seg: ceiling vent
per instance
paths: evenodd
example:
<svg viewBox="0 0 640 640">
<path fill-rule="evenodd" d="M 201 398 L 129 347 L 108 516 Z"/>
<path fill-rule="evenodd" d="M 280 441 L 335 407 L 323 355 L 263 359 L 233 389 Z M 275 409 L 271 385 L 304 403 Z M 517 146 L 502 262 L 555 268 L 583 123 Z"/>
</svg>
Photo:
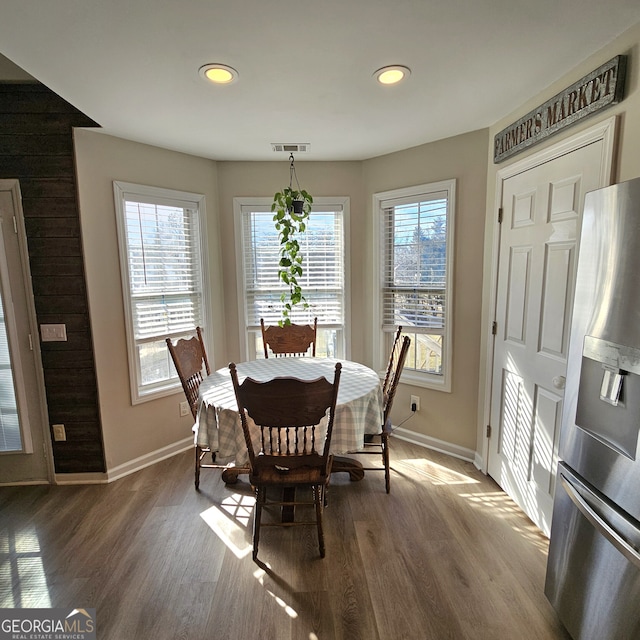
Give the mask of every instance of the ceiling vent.
<svg viewBox="0 0 640 640">
<path fill-rule="evenodd" d="M 310 145 L 309 143 L 271 143 L 272 149 L 274 152 L 299 153 L 304 153 L 308 152 Z"/>
</svg>

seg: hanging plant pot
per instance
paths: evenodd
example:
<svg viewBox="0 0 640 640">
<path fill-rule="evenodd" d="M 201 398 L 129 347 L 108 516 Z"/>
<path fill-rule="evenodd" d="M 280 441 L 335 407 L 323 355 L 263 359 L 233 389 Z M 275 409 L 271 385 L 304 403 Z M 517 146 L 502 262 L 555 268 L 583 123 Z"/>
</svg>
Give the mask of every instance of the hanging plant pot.
<svg viewBox="0 0 640 640">
<path fill-rule="evenodd" d="M 282 292 L 281 297 L 282 307 L 282 317 L 279 321 L 280 326 L 291 324 L 291 315 L 296 305 L 301 305 L 304 309 L 309 308 L 297 279 L 303 274 L 303 258 L 298 238 L 305 232 L 313 200 L 312 196 L 306 191 L 300 188 L 295 173 L 293 155 L 290 155 L 290 185 L 274 195 L 274 199 L 271 209 L 280 244 L 280 255 L 278 265 L 278 279 L 287 286 L 287 290 Z M 297 189 L 293 189 L 293 181 L 295 175 Z"/>
</svg>

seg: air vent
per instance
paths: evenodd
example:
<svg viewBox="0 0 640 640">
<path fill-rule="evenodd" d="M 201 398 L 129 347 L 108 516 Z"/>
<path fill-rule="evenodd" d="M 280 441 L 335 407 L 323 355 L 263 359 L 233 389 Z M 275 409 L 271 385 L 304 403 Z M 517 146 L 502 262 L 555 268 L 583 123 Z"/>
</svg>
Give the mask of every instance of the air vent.
<svg viewBox="0 0 640 640">
<path fill-rule="evenodd" d="M 310 145 L 309 143 L 271 143 L 272 149 L 274 152 L 299 153 L 303 153 L 308 152 Z"/>
</svg>

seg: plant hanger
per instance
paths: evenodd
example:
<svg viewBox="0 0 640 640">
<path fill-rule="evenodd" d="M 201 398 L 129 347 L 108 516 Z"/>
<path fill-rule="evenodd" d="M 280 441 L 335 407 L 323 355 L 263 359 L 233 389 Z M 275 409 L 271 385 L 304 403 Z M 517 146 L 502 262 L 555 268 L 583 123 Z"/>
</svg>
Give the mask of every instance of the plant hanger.
<svg viewBox="0 0 640 640">
<path fill-rule="evenodd" d="M 298 240 L 299 235 L 306 231 L 306 224 L 310 214 L 313 198 L 308 192 L 300 188 L 296 172 L 294 157 L 292 153 L 289 158 L 290 162 L 290 183 L 288 187 L 275 194 L 271 209 L 274 214 L 273 219 L 275 227 L 279 234 L 280 252 L 278 276 L 280 281 L 288 285 L 289 289 L 281 294 L 281 299 L 283 303 L 282 318 L 279 322 L 280 326 L 291 324 L 291 314 L 295 306 L 301 304 L 303 309 L 307 309 L 308 305 L 298 281 L 303 272 L 302 266 L 303 258 Z M 296 187 L 294 190 L 294 178 Z"/>
<path fill-rule="evenodd" d="M 295 166 L 295 162 L 293 154 L 291 153 L 289 158 L 290 162 L 290 180 L 289 189 L 292 190 L 293 184 L 293 179 L 295 178 L 296 185 L 297 187 L 297 191 L 300 192 L 301 190 L 298 180 L 296 171 Z M 302 213 L 304 201 L 302 198 L 296 197 L 293 201 L 293 211 L 297 214 Z"/>
</svg>

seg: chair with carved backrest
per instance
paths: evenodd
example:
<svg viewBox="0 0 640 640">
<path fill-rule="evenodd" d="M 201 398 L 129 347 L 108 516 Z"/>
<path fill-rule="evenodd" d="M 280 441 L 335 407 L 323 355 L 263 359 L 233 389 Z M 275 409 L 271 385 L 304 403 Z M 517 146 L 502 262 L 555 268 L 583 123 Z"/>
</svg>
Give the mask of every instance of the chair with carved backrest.
<svg viewBox="0 0 640 640">
<path fill-rule="evenodd" d="M 204 376 L 203 371 L 206 371 L 206 375 L 210 375 L 210 369 L 200 327 L 196 327 L 196 335 L 188 339 L 184 338 L 180 339 L 174 344 L 170 338 L 166 338 L 167 345 L 180 380 L 194 420 L 197 418 L 198 408 L 198 398 L 199 388 Z M 204 464 L 203 459 L 207 453 L 211 453 L 212 461 L 215 461 L 215 453 L 208 448 L 203 448 L 195 444 L 195 488 L 199 488 L 200 468 L 217 468 L 215 464 Z"/>
<path fill-rule="evenodd" d="M 323 377 L 310 381 L 283 376 L 262 383 L 247 377 L 240 385 L 235 363 L 231 363 L 229 367 L 237 401 L 240 418 L 249 458 L 249 479 L 256 492 L 253 538 L 253 559 L 257 559 L 261 526 L 316 525 L 321 558 L 325 556 L 325 550 L 322 519 L 326 490 L 330 478 L 332 458 L 329 452 L 342 364 L 336 363 L 332 384 Z M 292 508 L 311 504 L 315 509 L 315 520 L 295 520 L 295 516 L 287 521 L 262 522 L 263 508 L 274 505 Z M 311 488 L 312 500 L 303 500 L 299 491 Z M 293 498 L 288 491 L 282 498 L 283 489 L 297 488 Z M 268 489 L 279 494 L 267 496 Z"/>
<path fill-rule="evenodd" d="M 356 451 L 350 451 L 349 454 L 364 454 L 381 455 L 383 466 L 363 467 L 363 470 L 385 470 L 385 484 L 386 492 L 390 493 L 390 465 L 389 442 L 392 431 L 391 417 L 390 416 L 393 402 L 402 372 L 411 340 L 408 336 L 401 337 L 402 327 L 399 327 L 396 332 L 387 367 L 385 378 L 382 385 L 383 399 L 383 423 L 376 434 L 366 434 L 364 448 Z"/>
<path fill-rule="evenodd" d="M 269 358 L 269 350 L 275 357 L 298 356 L 306 355 L 311 348 L 311 354 L 314 358 L 316 354 L 317 319 L 318 318 L 314 318 L 313 325 L 301 325 L 293 324 L 281 326 L 277 325 L 265 326 L 264 319 L 261 318 L 260 322 L 261 326 L 265 358 Z"/>
</svg>

